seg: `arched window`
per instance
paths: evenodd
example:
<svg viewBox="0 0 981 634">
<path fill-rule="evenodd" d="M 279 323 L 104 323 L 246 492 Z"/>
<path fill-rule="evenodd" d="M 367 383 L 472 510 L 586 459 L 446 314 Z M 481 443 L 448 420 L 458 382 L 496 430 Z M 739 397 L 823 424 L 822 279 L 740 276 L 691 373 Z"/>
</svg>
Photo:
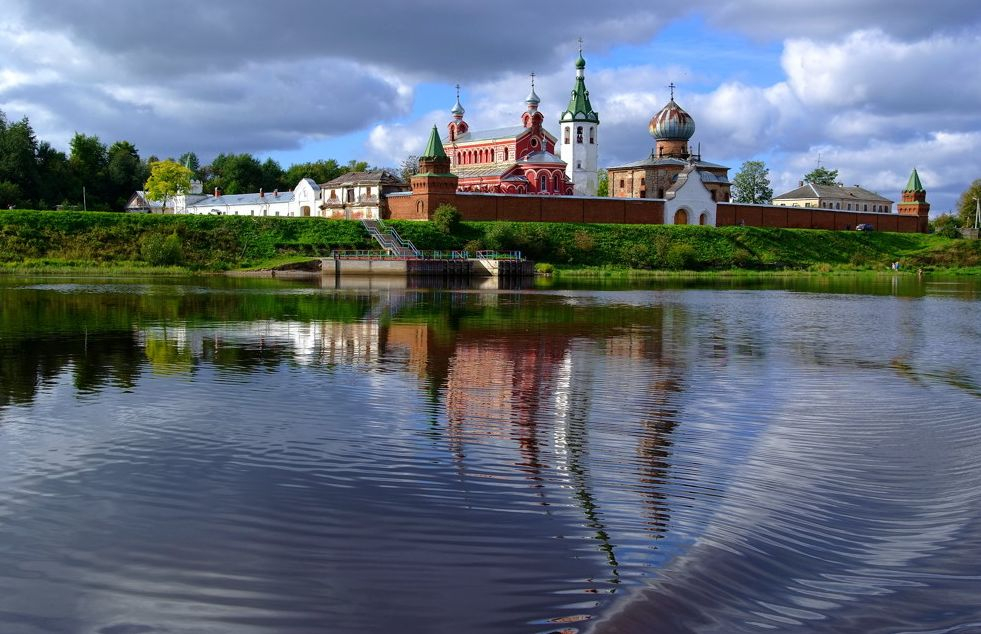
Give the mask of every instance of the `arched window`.
<svg viewBox="0 0 981 634">
<path fill-rule="evenodd" d="M 556 172 L 553 177 L 553 191 L 557 193 L 562 191 L 561 187 L 560 174 Z"/>
<path fill-rule="evenodd" d="M 576 136 L 577 140 L 577 143 L 583 143 L 583 129 L 582 125 L 577 127 L 577 132 Z"/>
<path fill-rule="evenodd" d="M 570 128 L 565 126 L 564 131 L 564 144 L 570 144 Z"/>
<path fill-rule="evenodd" d="M 541 174 L 539 181 L 539 189 L 540 193 L 545 193 L 548 188 L 548 178 L 546 174 Z"/>
<path fill-rule="evenodd" d="M 509 148 L 505 147 L 504 149 L 503 160 L 505 161 L 509 160 Z"/>
<path fill-rule="evenodd" d="M 705 213 L 701 213 L 699 217 L 699 224 L 702 225 L 706 225 L 707 223 L 707 216 Z"/>
<path fill-rule="evenodd" d="M 589 143 L 594 145 L 595 141 L 595 128 L 591 127 L 589 129 Z"/>
</svg>

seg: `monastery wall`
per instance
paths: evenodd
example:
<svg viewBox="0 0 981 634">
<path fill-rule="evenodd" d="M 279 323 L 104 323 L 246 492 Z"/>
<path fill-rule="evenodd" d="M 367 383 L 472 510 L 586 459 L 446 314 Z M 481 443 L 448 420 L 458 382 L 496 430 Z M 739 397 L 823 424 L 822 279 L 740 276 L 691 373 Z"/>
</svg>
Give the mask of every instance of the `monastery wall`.
<svg viewBox="0 0 981 634">
<path fill-rule="evenodd" d="M 403 220 L 427 220 L 438 206 L 445 203 L 455 206 L 465 221 L 507 221 L 634 224 L 664 224 L 665 201 L 658 199 L 516 195 L 459 192 L 455 193 L 395 195 L 389 197 L 389 218 Z M 853 212 L 823 209 L 729 203 L 716 203 L 716 225 L 839 230 L 854 230 L 858 224 L 871 224 L 876 231 L 911 232 L 925 231 L 925 219 L 918 216 L 887 213 Z"/>
</svg>

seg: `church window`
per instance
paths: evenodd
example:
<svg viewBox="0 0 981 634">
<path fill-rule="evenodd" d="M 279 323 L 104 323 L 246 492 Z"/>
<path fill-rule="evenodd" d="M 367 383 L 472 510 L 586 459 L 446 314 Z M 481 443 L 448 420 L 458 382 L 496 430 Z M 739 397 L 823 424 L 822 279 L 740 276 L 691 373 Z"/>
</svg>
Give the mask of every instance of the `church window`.
<svg viewBox="0 0 981 634">
<path fill-rule="evenodd" d="M 640 184 L 642 187 L 646 185 L 646 179 L 645 177 L 641 177 L 640 182 Z"/>
<path fill-rule="evenodd" d="M 555 173 L 553 178 L 554 186 L 553 191 L 557 193 L 561 191 L 560 178 L 560 177 L 559 173 Z"/>
<path fill-rule="evenodd" d="M 840 204 L 840 202 L 836 203 L 835 202 L 835 207 L 838 211 L 839 210 L 841 209 Z"/>
<path fill-rule="evenodd" d="M 577 143 L 583 143 L 583 127 L 578 125 L 577 130 Z"/>
<path fill-rule="evenodd" d="M 848 203 L 847 206 L 847 210 L 850 211 L 851 209 L 851 203 Z"/>
<path fill-rule="evenodd" d="M 591 144 L 595 144 L 595 130 L 592 126 L 589 129 L 589 143 Z"/>
<path fill-rule="evenodd" d="M 569 127 L 565 127 L 564 132 L 564 144 L 570 144 L 570 129 Z"/>
<path fill-rule="evenodd" d="M 864 211 L 868 211 L 868 206 L 866 203 L 864 206 Z"/>
<path fill-rule="evenodd" d="M 582 163 L 581 161 L 577 161 L 576 169 L 582 169 Z"/>
<path fill-rule="evenodd" d="M 548 178 L 546 174 L 542 174 L 540 177 L 539 187 L 539 191 L 542 193 L 546 192 L 548 188 Z"/>
<path fill-rule="evenodd" d="M 509 150 L 506 146 L 504 149 L 504 159 L 506 162 L 509 158 Z"/>
<path fill-rule="evenodd" d="M 532 138 L 531 141 L 531 145 L 533 148 L 537 148 L 538 144 L 539 143 L 537 138 Z"/>
</svg>

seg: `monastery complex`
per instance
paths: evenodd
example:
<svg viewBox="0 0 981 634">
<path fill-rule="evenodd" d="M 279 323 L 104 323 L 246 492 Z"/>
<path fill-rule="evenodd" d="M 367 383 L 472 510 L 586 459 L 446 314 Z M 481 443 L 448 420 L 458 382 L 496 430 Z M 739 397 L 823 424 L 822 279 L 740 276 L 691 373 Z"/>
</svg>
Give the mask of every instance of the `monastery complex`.
<svg viewBox="0 0 981 634">
<path fill-rule="evenodd" d="M 694 118 L 676 102 L 672 83 L 670 101 L 649 119 L 647 130 L 656 143 L 650 155 L 631 163 L 608 167 L 608 196 L 597 197 L 601 119 L 591 103 L 585 75 L 586 63 L 580 48 L 569 102 L 558 118 L 558 136 L 547 130 L 533 78 L 523 111 L 513 127 L 471 130 L 458 90 L 444 134 L 435 125 L 419 161 L 419 171 L 408 184 L 384 171 L 351 173 L 324 184 L 303 178 L 292 191 L 235 195 L 203 194 L 200 182 L 168 204 L 147 200 L 142 191 L 135 193 L 128 206 L 132 211 L 224 215 L 287 216 L 358 219 L 395 219 L 428 220 L 439 205 L 454 205 L 465 220 L 494 220 L 593 223 L 732 225 L 850 230 L 861 225 L 883 231 L 926 232 L 930 207 L 918 175 L 914 169 L 895 214 L 889 199 L 856 186 L 806 184 L 774 198 L 771 205 L 755 205 L 732 203 L 728 167 L 707 161 L 690 144 L 696 128 Z"/>
</svg>

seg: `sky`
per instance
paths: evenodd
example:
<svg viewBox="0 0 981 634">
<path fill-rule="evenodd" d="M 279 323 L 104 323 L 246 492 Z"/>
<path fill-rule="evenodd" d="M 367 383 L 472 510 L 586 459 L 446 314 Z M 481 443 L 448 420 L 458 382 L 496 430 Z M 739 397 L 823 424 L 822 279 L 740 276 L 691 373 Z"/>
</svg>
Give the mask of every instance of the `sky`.
<svg viewBox="0 0 981 634">
<path fill-rule="evenodd" d="M 669 100 L 669 83 L 677 84 L 676 101 L 693 116 L 697 127 L 692 141 L 704 159 L 731 167 L 730 178 L 746 160 L 765 161 L 776 194 L 790 190 L 816 165 L 839 170 L 839 179 L 897 200 L 914 166 L 919 172 L 935 214 L 954 207 L 957 197 L 981 172 L 981 1 L 935 0 L 928 5 L 910 0 L 692 0 L 682 3 L 621 0 L 615 6 L 570 0 L 548 11 L 542 3 L 376 0 L 370 3 L 330 3 L 317 0 L 192 0 L 149 3 L 126 0 L 0 0 L 0 107 L 11 121 L 27 115 L 39 137 L 66 151 L 74 131 L 97 135 L 105 142 L 131 140 L 144 156 L 173 157 L 192 150 L 206 163 L 217 154 L 248 152 L 277 160 L 283 165 L 330 158 L 396 167 L 410 154 L 419 154 L 434 123 L 445 133 L 458 82 L 471 130 L 518 125 L 533 72 L 547 126 L 554 134 L 573 87 L 579 37 L 587 63 L 586 85 L 599 116 L 600 167 L 644 159 L 654 146 L 646 122 Z"/>
</svg>

